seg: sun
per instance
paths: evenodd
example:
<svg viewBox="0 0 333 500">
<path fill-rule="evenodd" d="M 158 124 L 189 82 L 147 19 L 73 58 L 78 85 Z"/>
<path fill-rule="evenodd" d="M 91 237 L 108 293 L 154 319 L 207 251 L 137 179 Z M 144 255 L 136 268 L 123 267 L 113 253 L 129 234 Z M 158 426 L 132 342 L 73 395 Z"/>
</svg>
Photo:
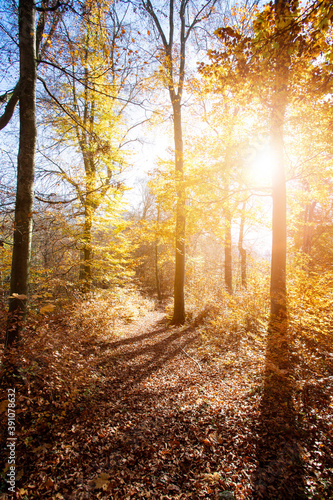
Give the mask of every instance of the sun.
<svg viewBox="0 0 333 500">
<path fill-rule="evenodd" d="M 276 157 L 269 145 L 267 145 L 263 148 L 257 151 L 252 155 L 250 163 L 251 176 L 256 185 L 264 187 L 271 187 L 272 183 L 272 177 L 276 168 L 277 162 Z"/>
</svg>

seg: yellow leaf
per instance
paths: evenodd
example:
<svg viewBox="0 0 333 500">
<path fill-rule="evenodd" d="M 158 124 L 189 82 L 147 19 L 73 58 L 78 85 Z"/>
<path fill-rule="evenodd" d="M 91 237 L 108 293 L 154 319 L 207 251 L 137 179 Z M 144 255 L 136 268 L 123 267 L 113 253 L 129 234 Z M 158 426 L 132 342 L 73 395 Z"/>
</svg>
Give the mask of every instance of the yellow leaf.
<svg viewBox="0 0 333 500">
<path fill-rule="evenodd" d="M 48 313 L 53 311 L 55 307 L 56 306 L 52 304 L 48 304 L 44 306 L 40 309 L 40 313 L 43 314 Z"/>
</svg>

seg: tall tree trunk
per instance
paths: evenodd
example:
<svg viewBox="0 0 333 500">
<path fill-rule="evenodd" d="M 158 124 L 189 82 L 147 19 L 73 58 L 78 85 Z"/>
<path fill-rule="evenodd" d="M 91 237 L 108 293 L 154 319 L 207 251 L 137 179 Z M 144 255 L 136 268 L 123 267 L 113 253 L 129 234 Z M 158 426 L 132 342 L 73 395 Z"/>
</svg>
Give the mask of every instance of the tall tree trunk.
<svg viewBox="0 0 333 500">
<path fill-rule="evenodd" d="M 312 244 L 312 239 L 313 233 L 312 224 L 314 216 L 314 213 L 317 202 L 315 201 L 310 204 L 307 204 L 305 208 L 304 217 L 303 239 L 302 246 L 302 250 L 305 254 L 310 255 Z"/>
<path fill-rule="evenodd" d="M 172 324 L 180 324 L 184 323 L 185 319 L 184 282 L 185 284 L 185 199 L 184 176 L 183 153 L 182 125 L 181 118 L 181 106 L 180 99 L 177 95 L 172 103 L 173 107 L 175 154 L 175 165 L 176 187 L 177 198 L 176 205 L 176 241 L 175 264 L 174 297 L 174 310 Z"/>
<path fill-rule="evenodd" d="M 203 19 L 207 19 L 213 11 L 216 0 L 210 0 L 196 8 L 195 1 L 190 5 L 189 0 L 181 0 L 177 2 L 173 0 L 169 0 L 169 15 L 165 14 L 167 3 L 162 10 L 154 10 L 152 0 L 141 0 L 141 5 L 150 16 L 156 28 L 163 46 L 164 58 L 163 62 L 168 89 L 173 110 L 173 116 L 175 151 L 175 169 L 177 200 L 176 205 L 176 240 L 175 263 L 174 298 L 174 311 L 172 323 L 181 325 L 185 320 L 185 307 L 184 294 L 185 272 L 185 196 L 183 162 L 183 147 L 181 113 L 181 102 L 185 79 L 186 55 L 186 44 L 192 31 Z M 179 18 L 179 42 L 175 44 L 174 37 L 177 24 L 173 21 L 176 14 Z M 160 12 L 164 22 L 161 23 L 156 12 Z M 168 36 L 166 32 L 164 28 L 168 29 Z M 177 72 L 173 71 L 177 65 Z"/>
<path fill-rule="evenodd" d="M 91 290 L 92 280 L 92 257 L 93 259 L 92 250 L 92 228 L 93 214 L 94 210 L 88 200 L 86 200 L 85 209 L 84 219 L 83 238 L 83 248 L 81 264 L 80 269 L 80 274 L 79 281 L 81 282 L 83 291 L 87 292 Z"/>
<path fill-rule="evenodd" d="M 9 311 L 9 317 L 6 336 L 6 347 L 18 339 L 22 321 L 26 316 L 32 232 L 32 221 L 34 186 L 34 168 L 37 131 L 36 126 L 36 52 L 35 13 L 34 0 L 19 0 L 19 34 L 20 68 L 20 134 L 18 158 L 17 184 L 15 213 L 14 240 L 11 275 Z M 13 294 L 20 294 L 23 298 L 13 298 Z"/>
<path fill-rule="evenodd" d="M 90 76 L 88 67 L 90 58 L 89 45 L 91 33 L 90 30 L 90 19 L 87 17 L 87 27 L 84 51 L 85 70 L 84 71 L 84 90 L 83 131 L 77 127 L 77 135 L 83 159 L 85 174 L 84 218 L 83 233 L 83 250 L 81 254 L 81 258 L 79 279 L 82 291 L 87 292 L 91 290 L 92 282 L 92 231 L 93 217 L 96 207 L 94 201 L 96 182 L 96 167 L 94 163 L 93 150 L 93 145 L 95 114 L 95 100 L 89 89 L 89 86 L 94 87 L 94 84 L 89 81 Z"/>
<path fill-rule="evenodd" d="M 156 239 L 155 244 L 155 271 L 156 287 L 158 302 L 161 302 L 162 300 L 162 296 L 160 283 L 159 270 L 158 251 L 158 244 Z"/>
<path fill-rule="evenodd" d="M 156 286 L 158 302 L 162 302 L 162 296 L 160 282 L 159 264 L 158 243 L 158 236 L 157 229 L 156 227 L 155 248 L 155 270 Z M 160 219 L 160 207 L 158 204 L 157 209 L 157 226 L 159 225 Z"/>
<path fill-rule="evenodd" d="M 271 133 L 271 139 L 272 147 L 276 160 L 276 164 L 273 179 L 273 205 L 272 228 L 272 249 L 271 272 L 271 286 L 270 290 L 271 304 L 271 324 L 277 326 L 286 319 L 287 308 L 286 299 L 286 253 L 287 249 L 286 230 L 286 186 L 283 153 L 283 121 L 285 106 L 277 100 L 276 105 L 272 112 Z"/>
<path fill-rule="evenodd" d="M 244 202 L 243 205 L 241 213 L 241 217 L 239 234 L 238 249 L 240 256 L 241 281 L 241 284 L 242 288 L 246 289 L 247 287 L 247 253 L 243 246 L 244 236 L 245 213 L 246 202 Z"/>
<path fill-rule="evenodd" d="M 232 284 L 232 234 L 231 229 L 232 223 L 232 219 L 229 208 L 227 209 L 225 217 L 225 283 L 226 289 L 230 295 L 233 293 Z"/>
<path fill-rule="evenodd" d="M 274 36 L 273 83 L 271 113 L 271 145 L 275 160 L 273 179 L 272 253 L 271 270 L 271 285 L 270 292 L 271 306 L 265 358 L 265 367 L 260 419 L 261 430 L 260 435 L 265 437 L 259 446 L 258 457 L 262 462 L 258 470 L 257 482 L 263 490 L 263 498 L 271 498 L 271 488 L 281 493 L 280 498 L 302 498 L 303 484 L 300 469 L 300 460 L 298 454 L 298 430 L 296 430 L 293 399 L 294 385 L 293 363 L 290 354 L 292 350 L 292 338 L 289 334 L 287 316 L 286 273 L 287 240 L 286 219 L 286 185 L 284 159 L 283 130 L 288 94 L 288 77 L 290 69 L 290 52 L 293 48 L 293 38 L 290 33 L 292 28 L 285 25 L 295 18 L 289 0 L 275 0 L 275 31 Z M 276 463 L 288 462 L 288 469 L 277 471 Z M 290 494 L 290 482 L 285 479 L 292 476 L 297 487 Z M 297 493 L 298 485 L 300 489 Z"/>
<path fill-rule="evenodd" d="M 272 97 L 271 118 L 271 145 L 275 160 L 272 183 L 273 204 L 272 227 L 272 252 L 270 298 L 271 302 L 267 349 L 267 356 L 272 366 L 276 366 L 280 369 L 288 369 L 289 361 L 289 347 L 287 313 L 286 273 L 287 237 L 286 223 L 286 184 L 284 158 L 284 144 L 283 129 L 287 102 L 288 82 L 290 59 L 288 52 L 288 46 L 285 42 L 283 32 L 284 20 L 289 13 L 289 3 L 282 0 L 276 0 L 275 4 L 276 26 L 278 31 L 277 42 L 279 46 L 275 55 L 275 79 Z"/>
<path fill-rule="evenodd" d="M 232 215 L 230 207 L 229 193 L 230 189 L 230 172 L 229 161 L 230 153 L 229 148 L 226 153 L 226 159 L 224 167 L 225 168 L 224 189 L 224 195 L 226 200 L 224 210 L 225 231 L 224 246 L 225 261 L 224 264 L 224 271 L 225 287 L 229 294 L 233 294 L 232 283 L 232 231 L 231 233 L 232 225 Z"/>
</svg>

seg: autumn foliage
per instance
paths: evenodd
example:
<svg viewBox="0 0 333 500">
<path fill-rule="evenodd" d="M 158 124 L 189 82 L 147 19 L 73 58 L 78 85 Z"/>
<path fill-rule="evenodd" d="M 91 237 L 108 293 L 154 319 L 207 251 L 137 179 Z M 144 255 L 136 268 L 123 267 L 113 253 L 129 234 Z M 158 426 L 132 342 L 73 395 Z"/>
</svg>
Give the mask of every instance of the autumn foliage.
<svg viewBox="0 0 333 500">
<path fill-rule="evenodd" d="M 1 499 L 192 499 L 281 500 L 333 498 L 332 398 L 333 378 L 333 269 L 332 28 L 333 10 L 329 0 L 304 5 L 294 0 L 225 6 L 211 0 L 205 3 L 170 0 L 163 9 L 148 0 L 129 3 L 100 1 L 63 2 L 20 0 L 20 10 L 6 1 L 0 26 L 0 59 L 8 74 L 1 76 L 0 115 L 2 173 L 0 177 L 0 327 Z M 29 9 L 33 30 L 23 31 L 36 57 L 29 59 L 37 73 L 37 93 L 31 88 L 31 108 L 37 115 L 37 136 L 20 115 L 20 124 L 33 138 L 25 143 L 28 153 L 15 160 L 18 139 L 15 105 L 24 100 L 18 62 L 24 60 L 24 45 L 17 43 L 17 26 L 24 26 L 22 5 Z M 29 207 L 22 211 L 26 157 L 35 157 L 29 179 Z M 155 136 L 158 153 L 151 156 L 148 144 Z M 21 212 L 29 224 L 29 231 L 22 230 Z M 15 492 L 8 489 L 8 477 L 14 477 Z M 16 259 L 23 241 L 25 260 Z"/>
</svg>

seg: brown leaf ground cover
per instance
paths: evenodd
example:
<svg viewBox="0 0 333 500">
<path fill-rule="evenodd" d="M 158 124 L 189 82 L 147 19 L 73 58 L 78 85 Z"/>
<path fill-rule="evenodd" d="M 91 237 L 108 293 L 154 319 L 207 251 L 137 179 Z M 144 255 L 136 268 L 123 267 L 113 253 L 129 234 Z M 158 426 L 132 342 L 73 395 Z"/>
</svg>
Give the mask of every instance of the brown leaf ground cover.
<svg viewBox="0 0 333 500">
<path fill-rule="evenodd" d="M 209 337 L 205 325 L 191 324 L 180 327 L 169 326 L 163 311 L 144 312 L 131 322 L 125 321 L 112 326 L 106 322 L 102 330 L 91 321 L 82 322 L 80 329 L 70 316 L 53 314 L 38 324 L 38 332 L 31 323 L 26 335 L 25 344 L 19 353 L 21 376 L 16 387 L 16 427 L 17 431 L 16 498 L 75 499 L 209 499 L 262 499 L 333 498 L 332 421 L 332 354 L 329 343 L 311 342 L 299 337 L 292 354 L 294 363 L 292 407 L 281 411 L 280 403 L 265 396 L 265 332 L 220 332 Z M 7 459 L 5 404 L 2 404 L 2 457 L 4 465 Z M 3 481 L 1 498 L 6 498 L 7 486 Z M 4 466 L 3 479 L 9 466 Z M 6 398 L 3 385 L 2 402 Z"/>
</svg>

